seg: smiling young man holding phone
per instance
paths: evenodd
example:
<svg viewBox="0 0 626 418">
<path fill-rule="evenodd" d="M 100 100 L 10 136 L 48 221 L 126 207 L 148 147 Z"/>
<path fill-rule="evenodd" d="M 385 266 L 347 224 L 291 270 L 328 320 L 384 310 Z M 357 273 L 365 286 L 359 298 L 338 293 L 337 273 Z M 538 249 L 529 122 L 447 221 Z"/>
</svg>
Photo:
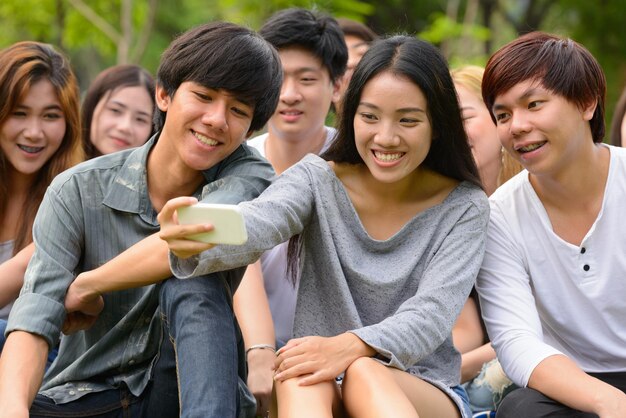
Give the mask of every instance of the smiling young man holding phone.
<svg viewBox="0 0 626 418">
<path fill-rule="evenodd" d="M 262 127 L 275 109 L 282 80 L 279 59 L 275 50 L 253 31 L 233 24 L 217 22 L 196 27 L 175 39 L 163 55 L 157 76 L 155 123 L 158 133 L 143 147 L 93 159 L 59 175 L 47 191 L 33 229 L 36 250 L 28 270 L 22 291 L 8 322 L 8 338 L 0 363 L 0 417 L 54 416 L 143 417 L 234 417 L 242 408 L 240 399 L 245 390 L 245 369 L 240 335 L 232 309 L 232 295 L 244 271 L 238 270 L 222 272 L 194 281 L 166 280 L 160 284 L 138 287 L 124 281 L 124 274 L 105 275 L 96 281 L 88 274 L 106 270 L 107 262 L 139 241 L 160 231 L 156 215 L 170 198 L 189 195 L 206 202 L 232 204 L 256 197 L 268 184 L 274 173 L 268 163 L 243 143 L 252 132 Z M 43 373 L 48 348 L 57 344 L 62 328 L 67 332 L 87 328 L 62 338 L 58 358 L 44 378 Z M 80 283 L 92 286 L 86 298 L 75 297 Z M 167 257 L 165 249 L 153 257 Z"/>
</svg>

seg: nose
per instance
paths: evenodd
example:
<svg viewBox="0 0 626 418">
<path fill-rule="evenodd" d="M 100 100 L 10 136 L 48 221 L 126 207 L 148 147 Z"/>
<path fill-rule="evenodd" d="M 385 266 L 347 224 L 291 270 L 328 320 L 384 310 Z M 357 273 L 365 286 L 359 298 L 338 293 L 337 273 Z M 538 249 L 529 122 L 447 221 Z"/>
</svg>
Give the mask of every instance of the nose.
<svg viewBox="0 0 626 418">
<path fill-rule="evenodd" d="M 27 122 L 26 126 L 24 130 L 24 137 L 29 140 L 34 141 L 39 140 L 44 137 L 43 122 L 39 117 L 31 117 Z"/>
<path fill-rule="evenodd" d="M 392 123 L 388 122 L 381 121 L 379 125 L 379 129 L 374 138 L 374 142 L 378 145 L 385 148 L 392 148 L 397 146 L 400 144 L 400 140 L 399 136 L 396 132 Z"/>
<path fill-rule="evenodd" d="M 119 121 L 118 128 L 121 131 L 125 132 L 129 132 L 132 130 L 133 124 L 133 116 L 130 112 L 126 112 L 123 116 Z"/>
<path fill-rule="evenodd" d="M 528 132 L 531 130 L 531 126 L 524 112 L 514 112 L 511 114 L 510 125 L 510 131 L 512 135 L 517 136 Z"/>
<path fill-rule="evenodd" d="M 214 129 L 221 131 L 225 131 L 228 127 L 226 115 L 228 110 L 226 101 L 221 100 L 215 100 L 207 104 L 207 108 L 206 108 L 201 120 L 203 124 L 209 126 Z"/>
<path fill-rule="evenodd" d="M 291 77 L 286 77 L 283 82 L 280 95 L 280 100 L 288 105 L 292 105 L 299 102 L 302 98 L 301 94 L 299 90 L 297 80 Z"/>
</svg>

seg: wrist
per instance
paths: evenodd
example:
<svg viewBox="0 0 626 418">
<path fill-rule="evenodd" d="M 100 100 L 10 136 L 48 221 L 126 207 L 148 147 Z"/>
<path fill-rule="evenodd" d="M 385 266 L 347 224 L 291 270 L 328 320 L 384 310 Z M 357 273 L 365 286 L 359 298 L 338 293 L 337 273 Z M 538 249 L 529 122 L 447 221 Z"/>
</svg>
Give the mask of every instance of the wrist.
<svg viewBox="0 0 626 418">
<path fill-rule="evenodd" d="M 352 353 L 355 358 L 364 357 L 373 357 L 376 355 L 376 351 L 372 347 L 367 344 L 356 335 L 350 332 L 347 332 L 338 336 L 338 337 L 342 339 L 342 343 L 350 353 Z"/>
<path fill-rule="evenodd" d="M 72 284 L 77 295 L 80 300 L 90 300 L 97 296 L 101 296 L 101 292 L 97 289 L 95 285 L 95 281 L 92 277 L 91 271 L 86 271 L 78 275 Z"/>
<path fill-rule="evenodd" d="M 256 351 L 262 351 L 266 353 L 270 353 L 275 356 L 276 350 L 275 345 L 271 344 L 254 344 L 247 348 L 245 354 L 246 354 L 246 358 L 250 355 Z"/>
</svg>

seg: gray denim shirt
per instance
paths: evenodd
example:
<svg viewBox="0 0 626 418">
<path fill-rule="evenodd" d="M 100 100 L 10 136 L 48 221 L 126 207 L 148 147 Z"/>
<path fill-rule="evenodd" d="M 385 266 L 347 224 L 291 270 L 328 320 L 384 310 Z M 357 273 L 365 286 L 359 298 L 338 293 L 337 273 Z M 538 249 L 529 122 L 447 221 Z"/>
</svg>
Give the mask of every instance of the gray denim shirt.
<svg viewBox="0 0 626 418">
<path fill-rule="evenodd" d="M 10 315 L 7 331 L 22 330 L 42 336 L 52 346 L 58 344 L 65 315 L 64 302 L 66 290 L 78 273 L 98 267 L 142 239 L 158 231 L 157 214 L 150 201 L 147 187 L 146 164 L 149 152 L 156 142 L 158 133 L 142 147 L 105 156 L 82 163 L 57 176 L 47 190 L 34 223 L 33 234 L 36 250 L 27 270 L 23 287 Z M 149 381 L 151 368 L 160 343 L 161 331 L 158 313 L 158 284 L 104 295 L 105 306 L 93 328 L 62 338 L 58 357 L 44 378 L 42 393 L 60 403 L 70 402 L 87 393 L 110 389 L 124 381 L 134 395 L 139 396 Z M 234 204 L 255 197 L 268 186 L 274 173 L 269 163 L 250 147 L 243 145 L 220 163 L 203 173 L 207 183 L 194 194 L 206 202 Z M 240 280 L 241 276 L 218 272 L 230 280 Z"/>
</svg>

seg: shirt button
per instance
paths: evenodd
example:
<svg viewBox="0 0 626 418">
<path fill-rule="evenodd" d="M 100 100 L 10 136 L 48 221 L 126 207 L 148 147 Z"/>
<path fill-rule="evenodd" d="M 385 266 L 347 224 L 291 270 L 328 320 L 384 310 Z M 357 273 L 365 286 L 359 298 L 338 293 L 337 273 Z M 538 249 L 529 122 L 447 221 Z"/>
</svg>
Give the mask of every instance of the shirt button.
<svg viewBox="0 0 626 418">
<path fill-rule="evenodd" d="M 583 246 L 580 250 L 581 255 L 582 254 L 585 254 L 586 250 L 585 246 L 584 248 Z"/>
<path fill-rule="evenodd" d="M 584 265 L 583 267 L 584 271 L 588 271 L 590 270 L 590 266 L 588 265 Z"/>
<path fill-rule="evenodd" d="M 135 360 L 131 359 L 128 363 L 130 365 L 134 365 L 135 364 Z"/>
<path fill-rule="evenodd" d="M 70 392 L 69 390 L 69 395 L 75 395 L 75 391 L 71 390 Z"/>
</svg>

